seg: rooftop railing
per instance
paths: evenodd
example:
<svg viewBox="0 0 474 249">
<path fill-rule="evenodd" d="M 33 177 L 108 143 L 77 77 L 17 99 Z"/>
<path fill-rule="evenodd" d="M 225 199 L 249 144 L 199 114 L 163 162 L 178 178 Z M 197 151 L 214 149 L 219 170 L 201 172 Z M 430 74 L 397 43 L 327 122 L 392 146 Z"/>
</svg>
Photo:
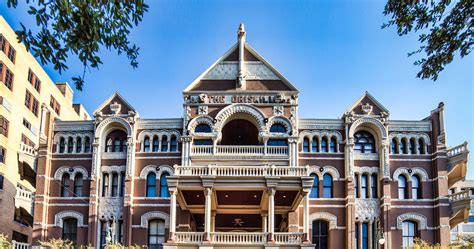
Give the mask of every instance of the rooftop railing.
<svg viewBox="0 0 474 249">
<path fill-rule="evenodd" d="M 180 176 L 239 176 L 262 177 L 269 176 L 288 177 L 295 177 L 308 176 L 308 167 L 277 166 L 272 165 L 254 166 L 218 166 L 214 165 L 202 166 L 179 166 L 175 165 L 175 175 Z"/>
<path fill-rule="evenodd" d="M 264 145 L 258 146 L 249 146 L 245 145 L 241 146 L 235 145 L 218 145 L 214 146 L 210 145 L 192 145 L 191 155 L 259 155 L 284 156 L 288 155 L 288 146 L 262 146 Z"/>
</svg>

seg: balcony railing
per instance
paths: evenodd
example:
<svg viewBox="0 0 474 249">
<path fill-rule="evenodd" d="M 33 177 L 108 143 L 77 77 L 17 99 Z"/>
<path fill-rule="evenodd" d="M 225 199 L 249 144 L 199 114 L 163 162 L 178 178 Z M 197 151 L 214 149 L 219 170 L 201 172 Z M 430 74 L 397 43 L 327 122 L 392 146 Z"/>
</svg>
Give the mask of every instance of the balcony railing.
<svg viewBox="0 0 474 249">
<path fill-rule="evenodd" d="M 451 227 L 455 227 L 458 223 L 466 222 L 469 216 L 469 212 L 471 207 L 471 189 L 468 189 L 461 191 L 448 196 L 448 197 L 450 204 L 450 223 Z"/>
<path fill-rule="evenodd" d="M 179 166 L 175 165 L 175 175 L 180 176 L 228 176 L 232 177 L 237 176 L 260 177 L 271 176 L 288 177 L 295 177 L 308 176 L 308 168 L 306 167 L 277 166 L 272 165 L 256 166 L 218 166 L 214 165 L 202 166 Z"/>
<path fill-rule="evenodd" d="M 24 143 L 20 143 L 20 147 L 19 150 L 20 152 L 33 157 L 36 157 L 37 153 L 36 155 L 36 150 L 35 148 Z"/>
<path fill-rule="evenodd" d="M 447 150 L 448 162 L 448 187 L 450 188 L 457 182 L 465 179 L 467 172 L 467 168 L 469 157 L 469 152 L 467 148 L 467 142 L 459 145 L 451 148 Z"/>
<path fill-rule="evenodd" d="M 236 245 L 240 244 L 251 245 L 259 245 L 267 243 L 267 233 L 257 232 L 211 232 L 211 243 L 216 244 L 232 244 Z M 204 236 L 204 232 L 175 232 L 175 243 L 186 244 L 199 244 L 203 242 Z M 296 245 L 302 243 L 304 234 L 302 233 L 274 233 L 274 239 L 276 244 Z"/>
<path fill-rule="evenodd" d="M 34 198 L 34 193 L 30 191 L 22 189 L 18 187 L 16 188 L 15 203 L 17 207 L 22 207 L 26 210 L 32 214 Z"/>
<path fill-rule="evenodd" d="M 262 155 L 279 156 L 284 156 L 288 155 L 288 146 L 245 146 L 223 145 L 218 145 L 214 146 L 210 145 L 194 145 L 192 147 L 191 154 L 194 155 L 251 155 L 258 156 Z"/>
<path fill-rule="evenodd" d="M 30 247 L 31 246 L 27 243 L 19 242 L 12 240 L 12 249 L 29 249 Z"/>
<path fill-rule="evenodd" d="M 264 233 L 252 233 L 250 232 L 246 233 L 244 232 L 240 233 L 220 232 L 213 232 L 215 233 L 211 233 L 211 238 L 213 243 L 220 244 L 264 244 L 267 240 L 266 235 L 268 234 Z"/>
<path fill-rule="evenodd" d="M 176 232 L 175 235 L 175 242 L 178 243 L 193 243 L 191 244 L 197 243 L 201 243 L 203 240 L 204 233 L 202 232 Z"/>
<path fill-rule="evenodd" d="M 300 244 L 304 241 L 303 240 L 304 233 L 275 233 L 274 235 L 274 239 L 276 244 Z"/>
<path fill-rule="evenodd" d="M 454 202 L 458 201 L 469 200 L 471 199 L 471 189 L 467 189 L 450 195 L 448 195 L 450 202 Z"/>
<path fill-rule="evenodd" d="M 459 145 L 451 148 L 447 150 L 447 156 L 449 157 L 453 157 L 459 155 L 463 153 L 468 152 L 467 147 L 467 142 L 464 143 Z"/>
</svg>

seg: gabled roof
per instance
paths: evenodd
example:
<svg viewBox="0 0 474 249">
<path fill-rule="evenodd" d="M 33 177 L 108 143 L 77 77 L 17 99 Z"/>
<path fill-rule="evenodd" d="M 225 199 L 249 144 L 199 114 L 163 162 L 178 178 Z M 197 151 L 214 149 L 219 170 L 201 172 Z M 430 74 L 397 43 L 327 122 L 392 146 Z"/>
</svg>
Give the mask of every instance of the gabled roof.
<svg viewBox="0 0 474 249">
<path fill-rule="evenodd" d="M 349 113 L 355 109 L 363 104 L 367 104 L 367 102 L 371 102 L 377 109 L 388 114 L 389 114 L 389 111 L 367 91 L 365 91 L 363 95 L 359 98 L 347 109 L 345 113 Z"/>
<path fill-rule="evenodd" d="M 114 92 L 114 94 L 113 94 L 106 100 L 94 111 L 94 115 L 99 112 L 104 112 L 102 113 L 107 114 L 108 113 L 104 113 L 109 109 L 110 104 L 117 102 L 118 103 L 125 106 L 124 107 L 122 106 L 121 111 L 126 110 L 126 112 L 121 112 L 127 114 L 129 110 L 130 111 L 136 112 L 133 106 L 128 103 L 123 96 L 118 93 L 120 92 Z"/>
</svg>

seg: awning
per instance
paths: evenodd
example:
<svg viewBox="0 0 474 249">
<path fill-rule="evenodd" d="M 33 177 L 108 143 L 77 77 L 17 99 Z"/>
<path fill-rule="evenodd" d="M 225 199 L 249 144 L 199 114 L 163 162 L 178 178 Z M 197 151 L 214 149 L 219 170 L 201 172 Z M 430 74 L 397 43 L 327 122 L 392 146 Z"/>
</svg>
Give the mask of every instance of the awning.
<svg viewBox="0 0 474 249">
<path fill-rule="evenodd" d="M 19 170 L 20 178 L 23 180 L 27 180 L 32 186 L 36 186 L 36 173 L 33 169 L 27 162 L 23 161 L 24 162 L 19 162 Z"/>
<path fill-rule="evenodd" d="M 31 227 L 33 226 L 33 216 L 25 208 L 21 207 L 16 207 L 15 210 L 15 220 L 20 223 Z"/>
</svg>

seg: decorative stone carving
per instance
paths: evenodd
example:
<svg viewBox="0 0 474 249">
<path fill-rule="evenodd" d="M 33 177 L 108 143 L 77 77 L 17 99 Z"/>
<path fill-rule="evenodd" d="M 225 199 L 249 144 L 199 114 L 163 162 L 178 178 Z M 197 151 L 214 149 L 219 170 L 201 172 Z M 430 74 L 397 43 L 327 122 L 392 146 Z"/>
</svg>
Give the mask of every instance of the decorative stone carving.
<svg viewBox="0 0 474 249">
<path fill-rule="evenodd" d="M 111 173 L 115 172 L 117 173 L 124 172 L 126 168 L 126 166 L 124 165 L 120 166 L 116 166 L 114 165 L 112 166 L 101 166 L 101 172 L 106 173 Z"/>
<path fill-rule="evenodd" d="M 274 106 L 273 109 L 273 115 L 276 116 L 282 116 L 284 113 L 284 106 Z"/>
<path fill-rule="evenodd" d="M 157 166 L 153 165 L 149 165 L 145 167 L 144 167 L 140 173 L 140 178 L 142 179 L 146 179 L 147 175 L 151 172 L 153 172 L 156 174 L 156 178 L 159 179 L 163 173 L 167 173 L 170 175 L 174 175 L 174 170 L 171 166 L 165 165 Z M 157 169 L 158 167 L 158 171 Z"/>
<path fill-rule="evenodd" d="M 225 120 L 226 120 L 231 116 L 236 113 L 244 113 L 248 114 L 254 118 L 257 123 L 259 127 L 258 127 L 260 131 L 265 131 L 265 116 L 261 111 L 250 105 L 246 104 L 233 104 L 224 108 L 217 114 L 215 118 L 216 122 L 214 126 L 215 130 L 219 131 L 222 130 L 222 126 L 224 125 Z"/>
<path fill-rule="evenodd" d="M 314 213 L 311 213 L 308 220 L 309 224 L 308 225 L 310 228 L 312 223 L 314 220 L 324 220 L 328 222 L 329 222 L 329 229 L 336 229 L 337 227 L 337 216 L 327 212 L 318 212 Z"/>
<path fill-rule="evenodd" d="M 80 227 L 87 227 L 87 224 L 84 224 L 84 221 L 83 214 L 76 211 L 63 211 L 56 214 L 55 215 L 55 226 L 58 227 L 63 227 L 63 220 L 66 218 L 73 218 L 77 219 L 77 225 Z"/>
<path fill-rule="evenodd" d="M 206 103 L 208 102 L 208 98 L 207 94 L 201 93 L 203 94 L 199 94 L 198 98 L 198 102 L 201 103 Z"/>
<path fill-rule="evenodd" d="M 386 129 L 383 123 L 379 120 L 375 118 L 371 117 L 363 117 L 354 121 L 351 126 L 349 130 L 349 137 L 353 139 L 354 134 L 357 130 L 357 129 L 360 125 L 367 124 L 374 126 L 376 129 L 377 134 L 382 137 L 378 138 L 381 139 L 387 138 L 388 134 Z"/>
<path fill-rule="evenodd" d="M 114 115 L 118 115 L 121 109 L 121 104 L 120 104 L 116 102 L 112 103 L 111 103 L 109 107 L 110 107 L 110 109 Z"/>
<path fill-rule="evenodd" d="M 86 169 L 84 167 L 80 166 L 72 166 L 74 167 L 67 166 L 63 166 L 59 168 L 58 168 L 55 173 L 53 178 L 60 181 L 65 173 L 68 173 L 70 177 L 70 180 L 74 180 L 76 175 L 76 174 L 81 173 L 83 177 L 84 180 L 88 179 L 88 173 Z"/>
<path fill-rule="evenodd" d="M 368 103 L 364 104 L 361 107 L 362 110 L 365 115 L 370 115 L 372 113 L 373 107 L 373 106 Z"/>
<path fill-rule="evenodd" d="M 160 219 L 164 220 L 165 224 L 165 228 L 169 228 L 169 225 L 170 219 L 169 215 L 163 212 L 157 211 L 151 211 L 146 213 L 141 216 L 141 227 L 144 228 L 148 228 L 148 226 L 149 220 L 156 219 Z"/>
<path fill-rule="evenodd" d="M 266 130 L 268 130 L 269 131 L 272 125 L 273 126 L 275 124 L 280 124 L 284 126 L 287 132 L 286 133 L 287 136 L 291 135 L 294 130 L 294 128 L 291 123 L 286 117 L 282 116 L 272 116 L 268 121 L 266 125 Z M 274 134 L 268 133 L 272 136 L 276 136 L 281 137 L 281 135 L 286 135 L 284 134 Z"/>
<path fill-rule="evenodd" d="M 99 218 L 110 219 L 115 218 L 120 219 L 123 215 L 123 213 L 124 201 L 122 197 L 103 197 L 99 198 Z"/>
<path fill-rule="evenodd" d="M 379 173 L 379 167 L 367 167 L 365 166 L 361 167 L 355 166 L 354 168 L 354 172 L 361 173 L 366 173 L 370 174 Z"/>
<path fill-rule="evenodd" d="M 208 113 L 208 106 L 199 106 L 198 109 L 198 115 L 207 115 Z"/>
<path fill-rule="evenodd" d="M 406 176 L 408 181 L 411 181 L 412 176 L 415 175 L 419 176 L 422 182 L 423 181 L 428 181 L 429 178 L 427 173 L 423 168 L 417 167 L 410 168 L 404 167 L 399 167 L 401 168 L 397 168 L 393 174 L 393 180 L 396 181 L 400 175 L 404 175 Z M 411 169 L 411 173 L 410 174 L 409 169 Z"/>
<path fill-rule="evenodd" d="M 380 204 L 378 199 L 365 199 L 357 198 L 355 199 L 356 209 L 356 219 L 357 217 L 359 221 L 375 221 L 380 215 L 380 207 L 379 209 Z"/>
<path fill-rule="evenodd" d="M 207 80 L 211 79 L 214 80 L 218 79 L 225 80 L 234 80 L 238 78 L 239 74 L 238 65 L 238 61 L 221 61 L 206 74 L 203 79 Z M 259 61 L 245 61 L 245 73 L 241 74 L 244 75 L 246 80 L 279 80 L 278 76 L 263 63 Z"/>
<path fill-rule="evenodd" d="M 317 175 L 319 179 L 323 179 L 321 178 L 325 175 L 324 174 L 328 173 L 332 176 L 333 180 L 339 180 L 340 178 L 340 174 L 336 168 L 332 166 L 310 166 L 308 172 L 309 175 L 313 174 L 313 173 Z"/>
<path fill-rule="evenodd" d="M 415 213 L 404 213 L 406 214 L 399 215 L 397 218 L 397 229 L 402 230 L 403 228 L 403 222 L 407 220 L 416 221 L 418 224 L 418 230 L 425 230 L 427 227 L 427 218 L 423 215 Z"/>
</svg>

